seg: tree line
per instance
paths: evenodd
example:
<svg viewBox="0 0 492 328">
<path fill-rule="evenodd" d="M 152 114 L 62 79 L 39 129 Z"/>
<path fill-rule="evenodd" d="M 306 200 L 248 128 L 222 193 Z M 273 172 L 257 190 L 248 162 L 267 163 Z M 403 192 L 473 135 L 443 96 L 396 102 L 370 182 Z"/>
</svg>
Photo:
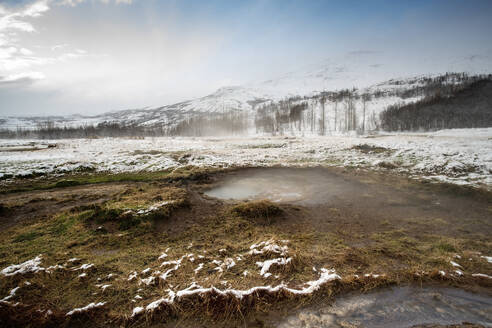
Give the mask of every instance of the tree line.
<svg viewBox="0 0 492 328">
<path fill-rule="evenodd" d="M 467 128 L 488 127 L 492 127 L 492 75 L 480 76 L 460 85 L 454 85 L 452 88 L 446 87 L 431 94 L 418 101 L 405 104 L 399 104 L 391 105 L 380 114 L 381 129 L 388 131 L 417 131 L 422 130 L 426 131 L 433 130 L 457 128 Z"/>
<path fill-rule="evenodd" d="M 250 103 L 254 110 L 250 112 L 225 108 L 219 113 L 188 112 L 184 115 L 178 111 L 166 111 L 167 122 L 147 126 L 133 122 L 103 122 L 96 125 L 84 125 L 76 127 L 59 127 L 52 121 L 42 122 L 34 129 L 0 130 L 0 138 L 33 138 L 46 139 L 107 137 L 210 136 L 243 135 L 255 130 L 256 134 L 291 135 L 301 134 L 326 135 L 355 131 L 363 134 L 373 130 L 400 131 L 431 130 L 447 128 L 486 127 L 492 126 L 492 75 L 480 75 L 470 76 L 464 73 L 448 73 L 435 77 L 421 77 L 404 80 L 392 80 L 363 91 L 355 88 L 321 92 L 315 95 L 302 97 L 298 96 L 276 101 L 263 100 Z M 398 96 L 403 102 L 389 106 L 377 116 L 373 107 L 372 101 L 382 97 Z M 420 101 L 408 102 L 412 97 L 420 97 Z M 155 116 L 163 115 L 156 110 Z"/>
<path fill-rule="evenodd" d="M 193 115 L 189 113 L 188 117 L 176 124 L 159 125 L 145 126 L 133 123 L 127 124 L 116 122 L 103 122 L 96 125 L 83 125 L 74 127 L 68 126 L 60 127 L 55 125 L 53 121 L 40 122 L 35 129 L 25 129 L 19 128 L 15 130 L 4 129 L 0 130 L 0 138 L 7 139 L 19 138 L 46 139 L 94 138 L 105 137 L 151 137 L 174 136 L 194 136 L 198 137 L 203 136 L 238 135 L 247 133 L 248 123 L 248 116 L 244 113 L 234 111 L 230 112 L 210 115 L 200 114 Z"/>
</svg>

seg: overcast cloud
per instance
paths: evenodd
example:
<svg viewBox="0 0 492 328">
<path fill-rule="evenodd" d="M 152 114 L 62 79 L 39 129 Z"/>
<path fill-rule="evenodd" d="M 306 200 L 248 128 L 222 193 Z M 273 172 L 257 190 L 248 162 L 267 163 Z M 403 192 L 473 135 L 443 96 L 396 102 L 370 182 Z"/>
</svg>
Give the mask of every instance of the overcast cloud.
<svg viewBox="0 0 492 328">
<path fill-rule="evenodd" d="M 438 59 L 453 56 L 492 56 L 491 1 L 322 1 L 256 0 L 252 1 L 120 0 L 46 0 L 0 1 L 0 115 L 40 115 L 77 113 L 94 114 L 112 110 L 164 105 L 209 94 L 219 87 L 263 80 L 330 57 L 356 52 L 378 54 L 387 61 L 394 57 L 399 62 L 418 62 L 421 57 Z"/>
</svg>

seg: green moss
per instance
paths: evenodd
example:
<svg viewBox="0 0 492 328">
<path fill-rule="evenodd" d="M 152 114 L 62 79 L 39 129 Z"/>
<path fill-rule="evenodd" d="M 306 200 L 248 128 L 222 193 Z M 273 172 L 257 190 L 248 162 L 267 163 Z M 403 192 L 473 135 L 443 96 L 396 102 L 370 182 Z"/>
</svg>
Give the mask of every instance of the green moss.
<svg viewBox="0 0 492 328">
<path fill-rule="evenodd" d="M 120 216 L 118 222 L 120 231 L 121 230 L 128 230 L 139 225 L 141 223 L 141 219 L 135 216 L 131 213 L 127 213 L 125 214 Z"/>
<path fill-rule="evenodd" d="M 79 181 L 71 180 L 61 180 L 57 182 L 56 181 L 55 186 L 56 188 L 67 187 L 80 185 L 81 183 Z"/>
<path fill-rule="evenodd" d="M 456 252 L 456 248 L 452 245 L 446 242 L 442 241 L 433 245 L 433 248 L 438 250 L 441 252 L 454 253 Z"/>
<path fill-rule="evenodd" d="M 78 216 L 72 215 L 62 215 L 55 219 L 50 229 L 50 233 L 55 236 L 60 236 L 64 234 L 76 223 Z"/>
<path fill-rule="evenodd" d="M 7 193 L 40 190 L 46 190 L 80 185 L 95 184 L 114 182 L 144 182 L 157 180 L 167 178 L 170 172 L 168 171 L 159 171 L 157 172 L 138 172 L 116 173 L 117 174 L 109 173 L 88 173 L 68 174 L 62 179 L 52 180 L 54 179 L 47 178 L 42 181 L 31 181 L 27 182 L 19 181 L 14 185 L 3 190 L 0 193 Z"/>
<path fill-rule="evenodd" d="M 30 231 L 32 232 L 22 233 L 18 235 L 14 238 L 13 242 L 19 243 L 20 242 L 31 241 L 37 238 L 42 235 L 42 234 L 36 231 Z"/>
</svg>

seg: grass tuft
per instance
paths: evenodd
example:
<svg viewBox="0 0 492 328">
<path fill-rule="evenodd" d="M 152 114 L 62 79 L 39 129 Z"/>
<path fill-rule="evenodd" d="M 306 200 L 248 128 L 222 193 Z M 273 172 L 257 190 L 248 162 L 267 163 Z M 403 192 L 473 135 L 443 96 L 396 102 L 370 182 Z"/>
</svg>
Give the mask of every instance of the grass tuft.
<svg viewBox="0 0 492 328">
<path fill-rule="evenodd" d="M 56 182 L 54 186 L 57 188 L 65 187 L 76 186 L 81 184 L 81 182 L 80 181 L 72 180 L 61 180 L 57 182 Z"/>
<path fill-rule="evenodd" d="M 366 154 L 370 154 L 374 153 L 377 154 L 386 152 L 390 152 L 393 150 L 386 148 L 377 146 L 366 144 L 360 144 L 352 147 L 352 149 L 357 150 L 361 152 Z"/>
<path fill-rule="evenodd" d="M 277 205 L 269 201 L 265 200 L 258 201 L 246 202 L 236 205 L 232 207 L 231 212 L 235 215 L 248 219 L 252 220 L 254 223 L 259 224 L 267 225 L 273 223 L 275 218 L 279 217 L 284 211 Z"/>
<path fill-rule="evenodd" d="M 436 249 L 442 252 L 453 253 L 457 252 L 456 248 L 452 245 L 448 243 L 442 241 L 432 246 Z"/>
<path fill-rule="evenodd" d="M 16 236 L 13 240 L 13 242 L 19 243 L 27 241 L 31 241 L 42 235 L 41 233 L 34 231 L 30 231 L 32 232 L 22 233 Z"/>
</svg>

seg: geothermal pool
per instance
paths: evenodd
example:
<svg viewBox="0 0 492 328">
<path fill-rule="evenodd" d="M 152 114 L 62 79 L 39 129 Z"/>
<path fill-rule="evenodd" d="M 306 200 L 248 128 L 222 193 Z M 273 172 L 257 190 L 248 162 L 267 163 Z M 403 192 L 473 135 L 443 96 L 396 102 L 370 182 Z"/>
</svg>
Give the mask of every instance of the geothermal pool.
<svg viewBox="0 0 492 328">
<path fill-rule="evenodd" d="M 356 327 L 377 328 L 410 327 L 417 325 L 432 324 L 448 325 L 455 324 L 460 324 L 464 322 L 478 324 L 488 327 L 492 326 L 492 297 L 476 294 L 453 288 L 423 288 L 406 286 L 382 290 L 365 294 L 351 294 L 337 299 L 333 305 L 304 309 L 290 316 L 275 325 L 279 328 L 302 327 Z"/>
<path fill-rule="evenodd" d="M 205 192 L 207 196 L 223 199 L 244 200 L 248 200 L 267 199 L 274 202 L 285 202 L 303 204 L 307 205 L 312 204 L 321 204 L 336 197 L 341 197 L 352 194 L 361 187 L 361 183 L 355 180 L 351 180 L 323 169 L 312 168 L 308 169 L 286 168 L 269 168 L 267 169 L 246 169 L 226 177 L 215 187 Z"/>
</svg>

